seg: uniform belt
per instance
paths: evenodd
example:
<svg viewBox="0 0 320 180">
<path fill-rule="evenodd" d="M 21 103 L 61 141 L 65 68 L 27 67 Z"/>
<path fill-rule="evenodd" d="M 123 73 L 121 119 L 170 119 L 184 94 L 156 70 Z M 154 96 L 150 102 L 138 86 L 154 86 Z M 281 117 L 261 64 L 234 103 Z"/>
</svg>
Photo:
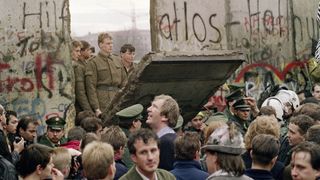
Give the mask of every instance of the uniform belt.
<svg viewBox="0 0 320 180">
<path fill-rule="evenodd" d="M 118 87 L 114 86 L 101 85 L 97 86 L 98 91 L 99 90 L 110 91 L 116 91 L 120 90 Z"/>
</svg>

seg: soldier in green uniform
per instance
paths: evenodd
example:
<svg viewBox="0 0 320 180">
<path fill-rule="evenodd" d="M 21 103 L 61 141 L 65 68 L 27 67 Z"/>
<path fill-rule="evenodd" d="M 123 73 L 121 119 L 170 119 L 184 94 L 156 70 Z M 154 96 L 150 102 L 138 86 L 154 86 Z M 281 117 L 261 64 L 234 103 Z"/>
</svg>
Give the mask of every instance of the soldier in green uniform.
<svg viewBox="0 0 320 180">
<path fill-rule="evenodd" d="M 130 73 L 134 71 L 137 67 L 137 64 L 134 63 L 135 51 L 135 47 L 130 44 L 125 44 L 121 47 L 120 52 L 121 61 L 125 69 L 127 77 L 129 77 Z"/>
<path fill-rule="evenodd" d="M 54 117 L 52 117 L 46 120 L 47 127 L 47 131 L 46 134 L 43 135 L 38 138 L 38 143 L 41 144 L 51 147 L 58 147 L 62 144 L 66 143 L 67 141 L 67 140 L 64 136 L 64 126 L 66 123 L 64 119 L 60 117 L 56 116 Z"/>
<path fill-rule="evenodd" d="M 117 117 L 119 121 L 119 125 L 128 137 L 129 137 L 130 134 L 136 131 L 141 128 L 141 122 L 142 116 L 141 114 L 144 108 L 143 107 L 141 104 L 135 104 L 120 111 L 116 113 L 116 117 Z M 130 157 L 130 154 L 128 148 L 125 148 L 123 158 L 122 156 L 122 160 L 128 168 L 131 168 L 133 165 L 133 163 Z"/>
<path fill-rule="evenodd" d="M 238 128 L 242 135 L 243 135 L 246 133 L 247 129 L 248 128 L 251 121 L 250 116 L 251 109 L 250 104 L 249 106 L 243 98 L 238 100 L 233 104 L 234 112 L 234 116 L 233 116 L 228 120 L 234 123 Z"/>
<path fill-rule="evenodd" d="M 91 107 L 88 100 L 86 91 L 85 86 L 85 67 L 89 57 L 90 59 L 90 53 L 88 52 L 90 49 L 90 45 L 89 43 L 85 41 L 81 41 L 82 46 L 80 51 L 81 55 L 78 59 L 74 64 L 75 85 L 75 106 L 77 114 L 82 111 L 86 110 L 87 111 L 92 111 Z"/>
<path fill-rule="evenodd" d="M 98 37 L 98 43 L 100 51 L 96 57 L 89 61 L 86 67 L 85 78 L 85 84 L 87 92 L 89 102 L 96 115 L 96 116 L 100 116 L 112 99 L 121 88 L 125 85 L 126 81 L 126 73 L 119 57 L 112 55 L 112 49 L 113 45 L 112 38 L 108 33 L 100 33 Z"/>
</svg>

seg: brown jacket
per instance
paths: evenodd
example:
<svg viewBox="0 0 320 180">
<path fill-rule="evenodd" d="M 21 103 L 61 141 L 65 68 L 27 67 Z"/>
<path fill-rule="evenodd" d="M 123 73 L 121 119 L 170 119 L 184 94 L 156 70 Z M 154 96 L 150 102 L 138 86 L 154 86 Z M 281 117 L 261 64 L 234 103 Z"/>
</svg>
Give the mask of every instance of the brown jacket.
<svg viewBox="0 0 320 180">
<path fill-rule="evenodd" d="M 89 102 L 91 107 L 94 111 L 99 109 L 103 112 L 112 99 L 119 90 L 125 85 L 126 81 L 126 73 L 119 57 L 113 55 L 107 56 L 100 52 L 95 58 L 88 62 L 86 67 L 85 78 L 85 83 Z"/>
<path fill-rule="evenodd" d="M 80 61 L 76 61 L 76 63 L 74 67 L 75 81 L 75 99 L 76 97 L 75 105 L 77 112 L 81 111 L 86 110 L 92 111 L 91 107 L 89 103 L 86 91 L 85 84 L 85 67 L 87 63 L 83 60 L 78 60 Z"/>
</svg>

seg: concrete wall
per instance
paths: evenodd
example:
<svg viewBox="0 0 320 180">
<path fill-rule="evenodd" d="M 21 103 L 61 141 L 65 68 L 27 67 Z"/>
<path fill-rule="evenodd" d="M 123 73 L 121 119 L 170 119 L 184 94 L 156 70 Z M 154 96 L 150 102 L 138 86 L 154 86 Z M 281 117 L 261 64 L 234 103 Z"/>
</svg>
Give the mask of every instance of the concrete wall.
<svg viewBox="0 0 320 180">
<path fill-rule="evenodd" d="M 246 56 L 246 63 L 234 74 L 233 79 L 238 82 L 245 82 L 250 81 L 257 91 L 256 95 L 263 90 L 266 84 L 275 82 L 284 83 L 302 77 L 302 82 L 295 81 L 291 83 L 290 88 L 295 90 L 299 90 L 305 87 L 307 79 L 300 72 L 304 70 L 305 61 L 311 57 L 311 47 L 312 39 L 319 40 L 319 24 L 316 20 L 316 13 L 318 5 L 318 0 L 310 0 L 306 1 L 298 0 L 203 0 L 199 1 L 189 0 L 151 0 L 151 7 L 152 48 L 156 51 L 196 51 L 219 50 L 229 49 L 234 50 L 240 50 L 244 52 Z M 248 74 L 254 76 L 254 80 L 247 80 L 251 78 L 246 78 Z M 286 77 L 290 71 L 290 78 Z"/>
<path fill-rule="evenodd" d="M 69 0 L 1 0 L 0 13 L 0 103 L 8 109 L 16 110 L 20 116 L 27 114 L 32 114 L 36 117 L 43 120 L 50 115 L 62 115 L 74 98 L 72 87 L 73 71 L 70 58 L 70 27 Z"/>
</svg>

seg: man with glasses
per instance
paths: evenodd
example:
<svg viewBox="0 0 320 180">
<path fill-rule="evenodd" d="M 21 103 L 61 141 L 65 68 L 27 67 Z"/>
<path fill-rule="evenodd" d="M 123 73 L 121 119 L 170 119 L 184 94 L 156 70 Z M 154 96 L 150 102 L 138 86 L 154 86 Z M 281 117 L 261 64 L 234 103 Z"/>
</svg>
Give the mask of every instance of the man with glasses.
<svg viewBox="0 0 320 180">
<path fill-rule="evenodd" d="M 66 138 L 64 136 L 64 126 L 66 123 L 64 119 L 56 116 L 57 117 L 52 117 L 46 120 L 47 127 L 47 131 L 44 135 L 39 137 L 38 142 L 38 143 L 46 145 L 50 147 L 58 147 L 66 142 Z"/>
</svg>

